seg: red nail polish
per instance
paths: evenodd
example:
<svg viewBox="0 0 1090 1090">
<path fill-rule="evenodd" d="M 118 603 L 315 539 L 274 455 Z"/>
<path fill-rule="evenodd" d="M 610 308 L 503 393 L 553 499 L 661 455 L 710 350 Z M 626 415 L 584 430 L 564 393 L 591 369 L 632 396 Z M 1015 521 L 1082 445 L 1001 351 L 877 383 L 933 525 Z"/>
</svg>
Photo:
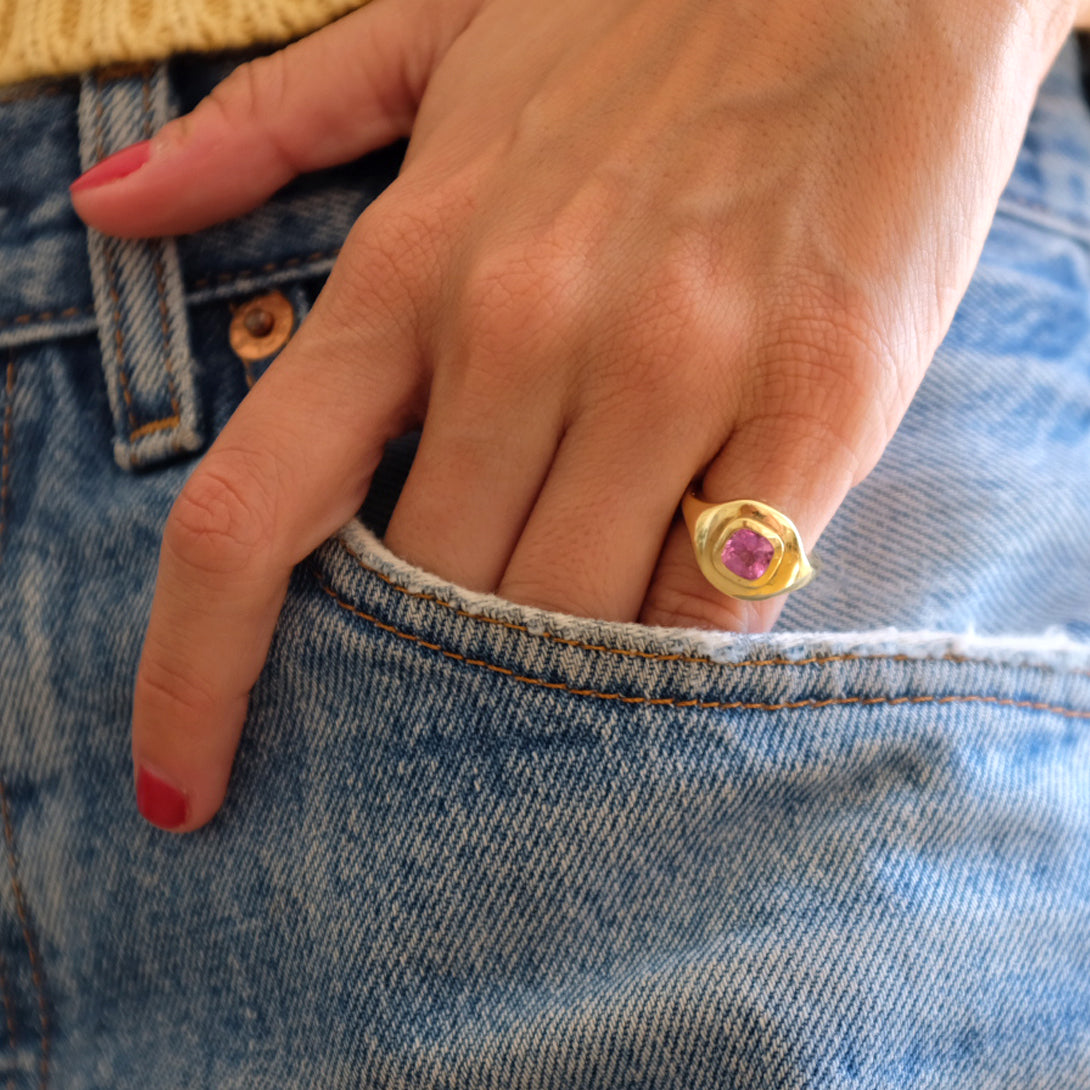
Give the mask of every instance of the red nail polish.
<svg viewBox="0 0 1090 1090">
<path fill-rule="evenodd" d="M 79 177 L 70 186 L 70 191 L 75 192 L 99 187 L 132 174 L 146 163 L 150 157 L 151 143 L 148 139 L 124 148 L 102 160 Z"/>
<path fill-rule="evenodd" d="M 151 823 L 163 829 L 174 829 L 185 823 L 188 815 L 188 800 L 186 794 L 161 776 L 142 766 L 138 770 L 136 782 L 136 793 L 138 809 L 144 818 Z"/>
</svg>

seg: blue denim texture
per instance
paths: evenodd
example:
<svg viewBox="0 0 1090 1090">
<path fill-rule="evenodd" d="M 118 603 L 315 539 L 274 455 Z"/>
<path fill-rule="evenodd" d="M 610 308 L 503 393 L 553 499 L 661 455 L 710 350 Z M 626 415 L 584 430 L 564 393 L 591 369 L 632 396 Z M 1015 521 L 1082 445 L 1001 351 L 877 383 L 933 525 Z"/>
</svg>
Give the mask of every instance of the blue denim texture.
<svg viewBox="0 0 1090 1090">
<path fill-rule="evenodd" d="M 276 285 L 304 316 L 355 216 L 397 172 L 397 149 L 295 184 L 246 219 L 177 241 L 119 244 L 88 236 L 71 212 L 65 188 L 81 167 L 199 98 L 229 62 L 181 58 L 166 68 L 0 91 L 0 1006 L 0 1086 L 92 1090 L 316 1087 L 677 1090 L 684 1088 L 1089 1088 L 1090 1080 L 1090 125 L 1070 46 L 1047 81 L 974 281 L 905 423 L 874 474 L 852 494 L 822 540 L 823 572 L 766 638 L 652 629 L 554 616 L 460 590 L 399 562 L 358 522 L 299 568 L 254 700 L 224 812 L 204 831 L 179 839 L 145 826 L 133 807 L 128 745 L 131 692 L 165 516 L 194 459 L 246 393 L 249 375 L 227 345 L 231 306 Z M 413 444 L 397 444 L 364 513 L 381 530 Z"/>
</svg>

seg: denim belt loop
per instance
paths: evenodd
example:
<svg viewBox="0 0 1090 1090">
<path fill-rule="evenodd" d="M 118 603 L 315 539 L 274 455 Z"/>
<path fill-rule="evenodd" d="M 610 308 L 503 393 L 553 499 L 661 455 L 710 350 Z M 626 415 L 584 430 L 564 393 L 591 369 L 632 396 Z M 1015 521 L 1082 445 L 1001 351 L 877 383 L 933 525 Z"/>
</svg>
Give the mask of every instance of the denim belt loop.
<svg viewBox="0 0 1090 1090">
<path fill-rule="evenodd" d="M 88 244 L 101 353 L 114 424 L 114 458 L 122 469 L 146 468 L 203 446 L 193 360 L 190 351 L 184 287 L 174 239 L 118 240 L 89 229 Z M 165 64 L 93 71 L 82 78 L 79 113 L 81 167 L 86 170 L 120 148 L 147 138 L 171 116 Z"/>
</svg>

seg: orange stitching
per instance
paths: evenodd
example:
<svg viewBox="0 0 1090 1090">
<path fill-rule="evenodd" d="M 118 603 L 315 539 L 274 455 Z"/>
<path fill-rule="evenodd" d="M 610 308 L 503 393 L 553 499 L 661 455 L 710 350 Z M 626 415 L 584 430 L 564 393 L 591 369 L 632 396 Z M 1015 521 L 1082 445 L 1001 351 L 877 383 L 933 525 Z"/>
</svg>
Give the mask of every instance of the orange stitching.
<svg viewBox="0 0 1090 1090">
<path fill-rule="evenodd" d="M 13 1054 L 18 1051 L 18 1043 L 12 999 L 7 974 L 6 961 L 0 955 L 0 992 L 2 992 L 4 1012 L 10 1048 Z M 7 1090 L 14 1090 L 14 1072 L 10 1072 L 6 1084 Z"/>
<path fill-rule="evenodd" d="M 95 73 L 97 86 L 101 87 L 106 83 L 141 76 L 145 78 L 153 66 L 151 62 L 119 62 L 99 68 Z"/>
<path fill-rule="evenodd" d="M 60 318 L 66 319 L 95 314 L 95 304 L 90 304 L 83 307 L 72 306 L 64 309 L 22 314 L 12 318 L 0 320 L 0 330 L 12 326 L 49 321 Z M 223 285 L 233 280 L 286 268 L 296 267 L 311 262 L 335 257 L 340 249 L 326 252 L 318 252 L 302 257 L 291 258 L 281 263 L 272 263 L 258 270 L 244 270 L 240 272 L 219 274 L 216 280 Z M 195 290 L 210 286 L 213 278 L 206 277 L 191 284 L 190 287 Z"/>
<path fill-rule="evenodd" d="M 786 664 L 801 665 L 830 661 L 833 657 L 802 660 L 771 659 L 767 660 L 751 660 L 729 663 L 718 663 L 706 657 L 618 648 L 589 643 L 572 638 L 562 637 L 547 631 L 535 633 L 525 625 L 468 611 L 429 592 L 413 591 L 398 584 L 390 577 L 368 564 L 342 540 L 338 539 L 338 543 L 356 562 L 360 568 L 376 576 L 394 590 L 408 597 L 437 604 L 464 618 L 490 624 L 579 649 L 655 661 L 736 667 Z"/>
<path fill-rule="evenodd" d="M 129 440 L 133 441 L 151 434 L 177 427 L 180 422 L 180 416 L 176 414 L 171 416 L 143 424 L 130 433 Z"/>
<path fill-rule="evenodd" d="M 327 251 L 317 251 L 307 255 L 289 258 L 279 262 L 269 262 L 257 268 L 207 275 L 191 283 L 192 289 L 203 289 L 216 283 L 221 285 L 256 275 L 270 273 L 284 269 L 297 267 L 305 264 L 337 257 L 340 251 L 340 247 Z"/>
<path fill-rule="evenodd" d="M 439 605 L 466 619 L 490 624 L 573 648 L 650 661 L 675 662 L 732 669 L 753 667 L 825 665 L 841 662 L 864 661 L 915 662 L 949 662 L 957 664 L 995 665 L 988 660 L 976 659 L 951 653 L 936 657 L 919 657 L 901 653 L 865 655 L 850 652 L 813 656 L 801 659 L 778 657 L 721 662 L 708 657 L 622 648 L 590 643 L 557 635 L 548 631 L 534 632 L 526 625 L 467 611 L 429 592 L 413 591 L 398 584 L 390 577 L 368 564 L 342 540 L 337 539 L 339 545 L 365 571 L 376 576 L 400 594 Z M 1090 671 L 1072 671 L 1073 676 L 1090 676 Z"/>
<path fill-rule="evenodd" d="M 2 780 L 0 780 L 0 807 L 2 811 L 8 861 L 13 892 L 31 967 L 31 972 L 37 995 L 41 1036 L 41 1050 L 39 1068 L 39 1090 L 44 1090 L 47 1085 L 51 1046 L 50 1025 L 46 1003 L 42 972 L 36 943 L 30 926 L 24 894 L 17 873 L 14 833 L 7 790 Z"/>
<path fill-rule="evenodd" d="M 69 307 L 59 311 L 55 310 L 19 315 L 13 318 L 0 321 L 0 330 L 14 325 L 23 325 L 39 321 L 50 321 L 57 318 L 71 318 L 86 314 L 93 314 L 95 309 L 93 304 L 83 307 Z"/>
<path fill-rule="evenodd" d="M 15 362 L 14 353 L 9 351 L 5 383 L 5 400 L 2 431 L 2 450 L 0 450 L 0 560 L 2 560 L 4 542 L 7 526 L 12 473 L 11 464 L 13 397 L 15 374 Z"/>
<path fill-rule="evenodd" d="M 707 710 L 745 710 L 776 711 L 810 709 L 851 705 L 867 706 L 880 705 L 978 703 L 1051 712 L 1065 717 L 1090 720 L 1090 712 L 1041 702 L 1017 701 L 1011 699 L 979 694 L 948 696 L 927 695 L 895 697 L 849 697 L 788 701 L 777 703 L 734 701 L 706 701 L 673 697 L 654 698 L 575 688 L 564 682 L 551 682 L 517 673 L 513 670 L 481 659 L 474 659 L 386 623 L 341 598 L 315 569 L 311 569 L 322 590 L 342 609 L 389 633 L 467 665 L 480 667 L 519 682 L 572 695 L 614 701 L 624 704 L 636 704 Z"/>
</svg>

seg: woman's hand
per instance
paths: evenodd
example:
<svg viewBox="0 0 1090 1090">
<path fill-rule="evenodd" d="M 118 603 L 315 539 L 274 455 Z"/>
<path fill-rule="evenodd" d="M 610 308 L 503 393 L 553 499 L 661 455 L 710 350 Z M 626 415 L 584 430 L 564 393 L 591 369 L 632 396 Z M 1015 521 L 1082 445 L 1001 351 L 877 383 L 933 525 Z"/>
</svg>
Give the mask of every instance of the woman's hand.
<svg viewBox="0 0 1090 1090">
<path fill-rule="evenodd" d="M 133 758 L 163 783 L 152 819 L 186 831 L 207 822 L 221 804 L 252 687 L 262 667 L 292 567 L 357 511 L 387 440 L 422 421 L 423 441 L 386 537 L 394 552 L 457 583 L 531 605 L 593 617 L 752 631 L 771 625 L 779 603 L 726 600 L 703 581 L 675 511 L 688 482 L 702 474 L 709 499 L 760 498 L 792 516 L 809 548 L 849 490 L 870 471 L 896 428 L 965 290 L 1019 145 L 1036 89 L 1075 14 L 1064 0 L 551 0 L 379 0 L 281 52 L 241 67 L 194 111 L 161 130 L 139 170 L 101 185 L 90 176 L 73 193 L 80 216 L 105 232 L 133 236 L 188 232 L 252 209 L 297 173 L 336 164 L 411 132 L 402 176 L 359 218 L 310 317 L 224 429 L 177 500 L 165 530 L 158 583 L 135 694 Z"/>
</svg>

